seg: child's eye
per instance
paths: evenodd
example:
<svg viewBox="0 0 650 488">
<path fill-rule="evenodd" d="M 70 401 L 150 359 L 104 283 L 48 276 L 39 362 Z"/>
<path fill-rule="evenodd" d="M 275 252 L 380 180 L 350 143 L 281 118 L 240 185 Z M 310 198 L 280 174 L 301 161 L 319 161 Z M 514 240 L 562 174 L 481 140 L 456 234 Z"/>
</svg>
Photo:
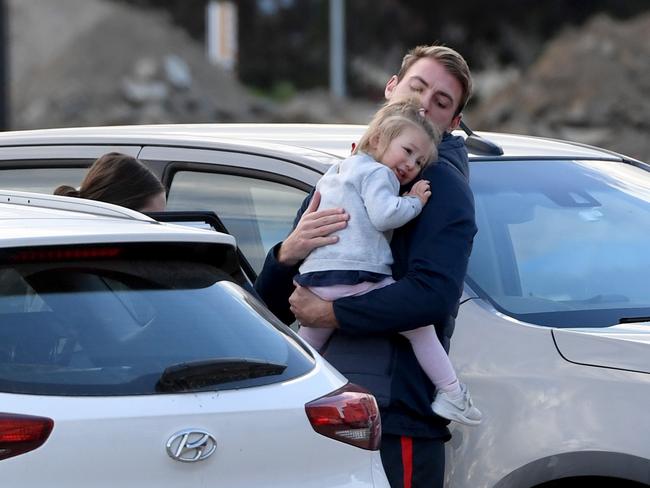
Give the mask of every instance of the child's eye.
<svg viewBox="0 0 650 488">
<path fill-rule="evenodd" d="M 410 148 L 406 147 L 403 148 L 405 152 L 409 155 L 413 154 L 412 153 L 412 150 Z"/>
</svg>

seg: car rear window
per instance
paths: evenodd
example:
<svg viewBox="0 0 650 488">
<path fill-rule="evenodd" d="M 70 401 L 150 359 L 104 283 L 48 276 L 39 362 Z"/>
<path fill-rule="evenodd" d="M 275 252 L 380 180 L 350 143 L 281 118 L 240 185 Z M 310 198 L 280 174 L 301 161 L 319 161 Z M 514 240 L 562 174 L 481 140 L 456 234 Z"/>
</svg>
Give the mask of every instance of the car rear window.
<svg viewBox="0 0 650 488">
<path fill-rule="evenodd" d="M 278 321 L 221 266 L 194 260 L 178 258 L 182 250 L 175 250 L 175 259 L 164 258 L 161 254 L 141 248 L 140 252 L 114 255 L 100 252 L 80 260 L 76 251 L 58 254 L 51 250 L 40 254 L 30 250 L 16 250 L 15 254 L 4 252 L 4 264 L 0 264 L 0 392 L 54 395 L 123 395 L 240 388 L 278 382 L 299 376 L 312 369 L 314 360 L 296 339 L 292 331 Z M 213 257 L 222 251 L 210 249 Z"/>
</svg>

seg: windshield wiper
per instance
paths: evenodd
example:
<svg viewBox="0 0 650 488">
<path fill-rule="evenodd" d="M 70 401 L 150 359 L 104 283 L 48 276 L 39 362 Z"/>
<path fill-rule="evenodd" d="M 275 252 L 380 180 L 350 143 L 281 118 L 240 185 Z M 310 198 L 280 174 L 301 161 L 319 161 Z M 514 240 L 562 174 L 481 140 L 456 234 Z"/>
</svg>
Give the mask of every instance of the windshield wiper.
<svg viewBox="0 0 650 488">
<path fill-rule="evenodd" d="M 166 367 L 156 384 L 156 391 L 161 392 L 186 391 L 200 389 L 218 384 L 280 374 L 286 369 L 287 365 L 242 358 L 222 358 L 181 363 Z"/>
<path fill-rule="evenodd" d="M 620 324 L 633 323 L 650 322 L 650 316 L 640 316 L 638 317 L 620 317 L 618 323 Z"/>
</svg>

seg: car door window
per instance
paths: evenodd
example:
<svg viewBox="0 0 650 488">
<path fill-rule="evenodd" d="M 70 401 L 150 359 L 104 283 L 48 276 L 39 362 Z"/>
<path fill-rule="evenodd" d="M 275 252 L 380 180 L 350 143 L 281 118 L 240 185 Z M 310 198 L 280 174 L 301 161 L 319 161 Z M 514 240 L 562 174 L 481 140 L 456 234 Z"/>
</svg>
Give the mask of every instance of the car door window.
<svg viewBox="0 0 650 488">
<path fill-rule="evenodd" d="M 62 138 L 61 142 L 53 145 L 39 143 L 35 141 L 35 145 L 16 146 L 10 145 L 0 146 L 0 186 L 4 189 L 50 194 L 60 185 L 79 186 L 88 168 L 98 157 L 109 152 L 119 152 L 136 157 L 140 151 L 140 146 L 128 145 L 109 145 L 97 144 L 89 145 L 69 144 Z"/>
<path fill-rule="evenodd" d="M 305 191 L 284 184 L 248 176 L 190 171 L 179 171 L 174 174 L 169 190 L 167 210 L 204 210 L 215 211 L 230 233 L 236 237 L 239 246 L 256 273 L 260 272 L 266 255 L 270 248 L 278 242 L 284 239 L 291 229 L 297 211 L 306 195 Z"/>
<path fill-rule="evenodd" d="M 59 167 L 45 168 L 42 167 L 38 168 L 10 169 L 3 169 L 0 174 L 3 189 L 12 190 L 26 191 L 39 193 L 52 194 L 56 187 L 64 184 L 75 187 L 79 186 L 86 172 L 86 168 L 79 167 L 75 168 L 63 168 Z"/>
</svg>

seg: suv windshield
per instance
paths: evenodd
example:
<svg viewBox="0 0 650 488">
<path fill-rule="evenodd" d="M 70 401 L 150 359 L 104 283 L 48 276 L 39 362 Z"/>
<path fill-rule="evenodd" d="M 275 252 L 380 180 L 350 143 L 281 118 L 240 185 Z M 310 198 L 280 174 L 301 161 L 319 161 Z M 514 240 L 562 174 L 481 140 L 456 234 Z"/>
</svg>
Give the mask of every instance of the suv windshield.
<svg viewBox="0 0 650 488">
<path fill-rule="evenodd" d="M 312 369 L 314 360 L 294 339 L 293 333 L 270 314 L 254 298 L 232 281 L 231 277 L 216 267 L 198 262 L 131 258 L 107 260 L 27 263 L 0 266 L 0 392 L 63 395 L 115 395 L 239 388 L 283 381 L 303 374 Z"/>
<path fill-rule="evenodd" d="M 476 217 L 478 229 L 468 271 L 468 284 L 502 312 L 530 323 L 559 327 L 602 327 L 624 322 L 650 320 L 650 298 L 647 281 L 650 274 L 650 173 L 632 165 L 601 161 L 530 161 L 526 162 L 481 162 L 473 165 L 471 181 L 476 203 Z"/>
</svg>

